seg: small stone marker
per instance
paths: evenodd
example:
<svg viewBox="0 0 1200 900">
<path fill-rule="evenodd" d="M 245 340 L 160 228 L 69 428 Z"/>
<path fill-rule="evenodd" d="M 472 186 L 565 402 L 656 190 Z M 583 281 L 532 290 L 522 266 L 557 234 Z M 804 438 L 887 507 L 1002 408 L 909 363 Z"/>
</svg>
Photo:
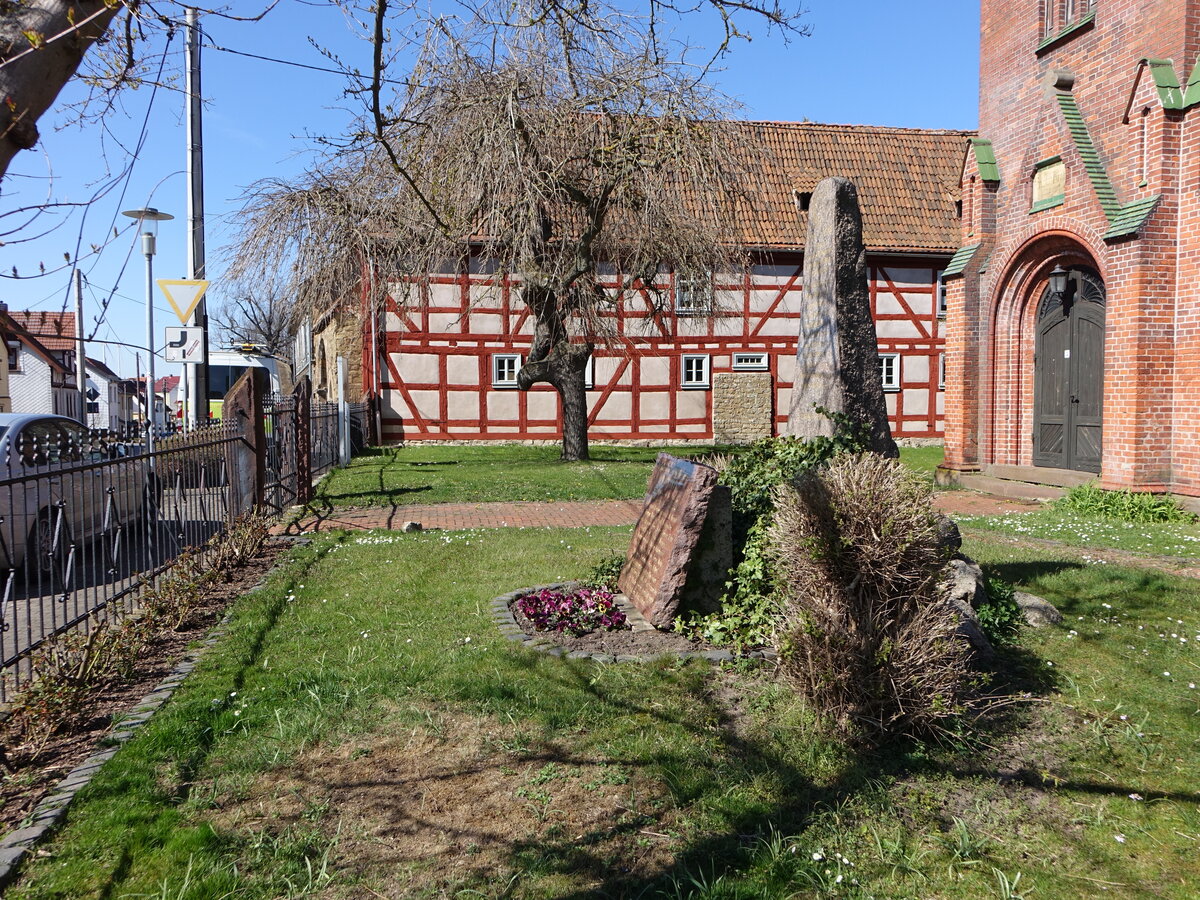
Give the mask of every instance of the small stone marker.
<svg viewBox="0 0 1200 900">
<path fill-rule="evenodd" d="M 618 580 L 619 588 L 656 628 L 669 628 L 683 599 L 689 571 L 703 531 L 711 497 L 717 486 L 717 472 L 713 468 L 660 453 L 650 480 L 642 511 L 635 527 L 625 565 Z"/>
<path fill-rule="evenodd" d="M 869 449 L 887 457 L 898 458 L 898 451 L 891 435 L 879 371 L 877 335 L 871 313 L 861 215 L 856 187 L 848 178 L 834 177 L 821 180 L 811 196 L 804 260 L 803 289 L 795 380 L 786 433 L 803 438 L 833 434 L 833 422 L 815 408 L 845 413 L 867 424 L 870 436 Z"/>
</svg>

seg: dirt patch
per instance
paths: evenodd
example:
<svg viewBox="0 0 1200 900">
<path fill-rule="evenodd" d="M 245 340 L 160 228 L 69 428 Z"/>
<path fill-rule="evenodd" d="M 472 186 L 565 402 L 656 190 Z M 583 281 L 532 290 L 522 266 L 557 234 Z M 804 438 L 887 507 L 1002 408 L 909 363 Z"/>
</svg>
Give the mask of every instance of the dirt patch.
<svg viewBox="0 0 1200 900">
<path fill-rule="evenodd" d="M 554 884 L 561 896 L 603 887 L 607 896 L 621 896 L 621 885 L 655 877 L 670 867 L 676 842 L 669 834 L 674 814 L 663 787 L 638 769 L 575 750 L 567 741 L 537 742 L 512 725 L 459 713 L 429 712 L 427 722 L 392 735 L 312 751 L 252 786 L 246 799 L 218 814 L 214 826 L 239 832 L 280 834 L 315 826 L 335 844 L 328 857 L 340 883 L 359 882 L 377 896 L 452 896 L 470 886 L 498 891 L 531 866 L 559 873 Z"/>
<path fill-rule="evenodd" d="M 628 628 L 612 631 L 598 630 L 579 636 L 564 632 L 538 631 L 533 623 L 513 603 L 508 606 L 515 622 L 528 635 L 574 650 L 618 656 L 651 656 L 664 654 L 698 652 L 717 649 L 712 645 L 702 641 L 690 639 L 678 633 L 662 631 L 653 628 L 639 629 Z"/>
<path fill-rule="evenodd" d="M 154 634 L 140 656 L 136 671 L 130 680 L 107 686 L 89 718 L 67 731 L 55 734 L 34 754 L 29 747 L 11 743 L 15 737 L 0 730 L 0 744 L 11 770 L 0 770 L 0 833 L 17 827 L 47 792 L 94 751 L 100 738 L 107 733 L 115 717 L 128 711 L 165 678 L 191 643 L 214 627 L 230 602 L 248 591 L 260 581 L 287 549 L 284 545 L 271 543 L 264 546 L 259 556 L 248 565 L 230 573 L 231 581 L 208 585 L 204 596 L 179 630 L 164 630 Z"/>
</svg>

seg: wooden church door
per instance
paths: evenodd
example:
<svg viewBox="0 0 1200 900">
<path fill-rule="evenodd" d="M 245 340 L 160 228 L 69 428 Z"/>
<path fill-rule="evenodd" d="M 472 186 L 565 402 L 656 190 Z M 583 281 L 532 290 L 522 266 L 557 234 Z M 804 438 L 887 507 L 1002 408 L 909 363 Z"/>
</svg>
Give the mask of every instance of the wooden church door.
<svg viewBox="0 0 1200 900">
<path fill-rule="evenodd" d="M 1034 465 L 1099 473 L 1101 464 L 1104 360 L 1105 290 L 1099 276 L 1088 270 L 1077 269 L 1070 271 L 1065 292 L 1058 296 L 1048 286 L 1039 303 L 1035 357 Z"/>
</svg>

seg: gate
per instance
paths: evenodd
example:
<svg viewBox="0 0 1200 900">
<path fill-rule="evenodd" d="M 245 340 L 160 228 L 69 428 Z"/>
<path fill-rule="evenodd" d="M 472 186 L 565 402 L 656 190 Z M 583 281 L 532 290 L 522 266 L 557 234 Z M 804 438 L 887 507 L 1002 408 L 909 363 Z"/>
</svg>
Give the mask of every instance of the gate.
<svg viewBox="0 0 1200 900">
<path fill-rule="evenodd" d="M 1068 274 L 1066 290 L 1060 294 L 1047 287 L 1039 303 L 1035 357 L 1034 465 L 1099 473 L 1101 467 L 1104 360 L 1105 292 L 1103 283 L 1096 273 L 1085 269 L 1073 269 Z"/>
</svg>

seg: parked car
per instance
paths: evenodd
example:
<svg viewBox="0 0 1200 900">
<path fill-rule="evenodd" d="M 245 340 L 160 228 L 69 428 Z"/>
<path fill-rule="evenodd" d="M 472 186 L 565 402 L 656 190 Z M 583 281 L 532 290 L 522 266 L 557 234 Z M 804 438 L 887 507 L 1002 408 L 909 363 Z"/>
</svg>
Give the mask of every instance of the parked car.
<svg viewBox="0 0 1200 900">
<path fill-rule="evenodd" d="M 14 569 L 28 562 L 28 571 L 51 572 L 64 557 L 71 543 L 81 544 L 105 533 L 115 533 L 119 526 L 139 523 L 148 507 L 152 509 L 159 494 L 148 456 L 131 453 L 129 445 L 107 439 L 76 421 L 58 415 L 0 414 L 0 569 Z"/>
</svg>

